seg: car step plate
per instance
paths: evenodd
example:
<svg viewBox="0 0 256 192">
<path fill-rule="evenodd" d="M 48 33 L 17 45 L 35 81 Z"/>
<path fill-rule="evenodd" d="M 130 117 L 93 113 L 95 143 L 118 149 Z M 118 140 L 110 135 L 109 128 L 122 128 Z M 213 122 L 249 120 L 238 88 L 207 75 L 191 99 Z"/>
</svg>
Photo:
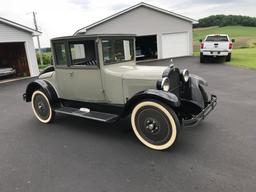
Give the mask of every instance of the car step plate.
<svg viewBox="0 0 256 192">
<path fill-rule="evenodd" d="M 117 119 L 118 117 L 118 115 L 107 113 L 100 112 L 94 111 L 87 112 L 80 110 L 76 108 L 66 107 L 61 107 L 56 109 L 53 111 L 60 113 L 75 116 L 81 117 L 85 118 L 99 121 L 104 122 L 111 122 Z"/>
</svg>

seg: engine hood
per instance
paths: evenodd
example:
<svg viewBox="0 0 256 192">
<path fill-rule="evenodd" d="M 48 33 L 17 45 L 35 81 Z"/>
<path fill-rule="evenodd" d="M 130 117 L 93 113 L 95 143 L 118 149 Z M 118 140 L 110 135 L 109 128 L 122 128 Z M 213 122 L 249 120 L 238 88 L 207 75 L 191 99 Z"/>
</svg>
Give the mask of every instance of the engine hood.
<svg viewBox="0 0 256 192">
<path fill-rule="evenodd" d="M 162 78 L 163 71 L 167 68 L 166 67 L 158 66 L 147 66 L 129 65 L 112 65 L 114 66 L 109 66 L 105 68 L 105 71 L 109 74 L 111 74 L 115 76 L 119 76 L 124 80 L 148 80 L 157 80 Z"/>
<path fill-rule="evenodd" d="M 138 92 L 149 89 L 155 89 L 157 80 L 163 79 L 162 78 L 163 71 L 168 67 L 150 66 L 143 66 L 131 64 L 127 63 L 128 64 L 115 64 L 110 66 L 104 66 L 103 71 L 104 77 L 104 83 L 107 88 L 105 90 L 112 90 L 107 93 L 108 97 L 111 97 L 119 103 L 120 94 L 123 98 L 122 103 L 129 99 Z"/>
</svg>

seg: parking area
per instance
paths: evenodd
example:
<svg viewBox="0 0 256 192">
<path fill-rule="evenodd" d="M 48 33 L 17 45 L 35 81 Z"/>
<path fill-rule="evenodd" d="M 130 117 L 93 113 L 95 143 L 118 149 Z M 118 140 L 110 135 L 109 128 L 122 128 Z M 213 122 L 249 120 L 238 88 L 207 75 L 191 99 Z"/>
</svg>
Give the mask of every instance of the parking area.
<svg viewBox="0 0 256 192">
<path fill-rule="evenodd" d="M 256 187 L 256 88 L 256 71 L 238 68 L 218 63 L 199 64 L 199 59 L 194 57 L 174 59 L 175 66 L 189 69 L 190 72 L 206 78 L 209 85 L 208 90 L 218 96 L 218 104 L 215 110 L 196 128 L 183 129 L 177 143 L 171 150 L 162 152 L 154 151 L 147 148 L 138 141 L 131 130 L 129 120 L 127 119 L 115 124 L 105 124 L 74 117 L 62 115 L 58 115 L 52 124 L 46 125 L 39 122 L 32 113 L 30 103 L 23 102 L 22 97 L 26 85 L 30 79 L 0 84 L 0 191 L 9 192 L 18 191 L 35 192 L 78 192 L 91 191 L 96 192 L 149 191 L 208 191 L 255 191 Z M 152 65 L 167 65 L 171 63 L 167 60 L 163 62 L 152 62 Z"/>
</svg>

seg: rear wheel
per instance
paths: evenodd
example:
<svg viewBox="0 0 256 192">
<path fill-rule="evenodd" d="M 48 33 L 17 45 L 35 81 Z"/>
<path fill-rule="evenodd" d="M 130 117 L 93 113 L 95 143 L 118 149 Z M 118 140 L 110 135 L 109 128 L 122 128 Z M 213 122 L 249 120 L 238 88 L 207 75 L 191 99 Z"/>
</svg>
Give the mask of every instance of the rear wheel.
<svg viewBox="0 0 256 192">
<path fill-rule="evenodd" d="M 201 52 L 200 54 L 200 63 L 205 63 L 205 58 L 203 54 Z"/>
<path fill-rule="evenodd" d="M 39 90 L 35 90 L 32 95 L 32 99 L 31 104 L 32 102 L 32 108 L 34 113 L 38 120 L 42 122 L 43 123 L 50 123 L 54 118 L 55 113 L 54 112 L 52 109 L 48 98 L 43 91 Z"/>
<path fill-rule="evenodd" d="M 228 53 L 228 56 L 226 56 L 226 60 L 227 62 L 231 61 L 231 53 Z"/>
<path fill-rule="evenodd" d="M 180 123 L 176 114 L 171 108 L 159 102 L 155 101 L 142 101 L 135 106 L 132 112 L 131 117 L 131 121 L 132 127 L 134 132 L 137 137 L 143 144 L 152 149 L 159 150 L 164 150 L 169 148 L 175 143 L 180 127 Z"/>
</svg>

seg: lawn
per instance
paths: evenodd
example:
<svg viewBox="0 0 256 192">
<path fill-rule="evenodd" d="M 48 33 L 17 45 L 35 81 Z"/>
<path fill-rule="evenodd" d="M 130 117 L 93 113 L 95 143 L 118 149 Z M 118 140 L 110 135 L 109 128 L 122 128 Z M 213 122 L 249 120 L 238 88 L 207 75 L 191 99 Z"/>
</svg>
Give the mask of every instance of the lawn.
<svg viewBox="0 0 256 192">
<path fill-rule="evenodd" d="M 234 48 L 243 48 L 256 47 L 256 27 L 233 26 L 227 26 L 225 27 L 215 27 L 203 28 L 199 28 L 193 29 L 193 39 L 194 49 L 195 51 L 199 51 L 199 44 L 200 44 L 199 40 L 204 38 L 207 34 L 221 34 L 221 33 L 225 34 L 229 34 L 230 38 L 235 39 L 236 41 L 234 44 Z"/>
<path fill-rule="evenodd" d="M 42 65 L 40 64 L 38 65 L 39 69 L 43 69 L 49 66 L 51 64 L 44 64 Z"/>
<path fill-rule="evenodd" d="M 226 63 L 233 65 L 247 68 L 256 69 L 256 27 L 233 26 L 227 26 L 225 27 L 218 27 L 198 28 L 193 30 L 193 31 L 194 56 L 199 56 L 199 44 L 200 44 L 199 40 L 204 38 L 207 34 L 229 34 L 230 38 L 235 39 L 234 48 L 232 52 L 232 57 L 231 61 Z"/>
<path fill-rule="evenodd" d="M 247 68 L 256 69 L 256 48 L 246 48 L 242 49 L 234 49 L 232 53 L 232 57 L 231 61 L 226 64 L 231 64 L 233 65 Z"/>
</svg>

